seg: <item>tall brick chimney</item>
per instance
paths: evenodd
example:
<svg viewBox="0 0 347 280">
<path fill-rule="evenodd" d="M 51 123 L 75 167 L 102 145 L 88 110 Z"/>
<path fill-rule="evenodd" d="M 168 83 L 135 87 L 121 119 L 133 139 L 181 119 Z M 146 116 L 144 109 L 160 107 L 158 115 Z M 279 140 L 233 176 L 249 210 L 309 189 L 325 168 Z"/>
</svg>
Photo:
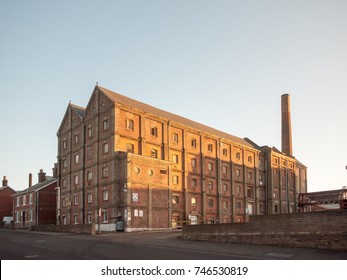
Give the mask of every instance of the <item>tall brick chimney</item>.
<svg viewBox="0 0 347 280">
<path fill-rule="evenodd" d="M 29 188 L 33 187 L 32 186 L 32 173 L 29 173 Z"/>
<path fill-rule="evenodd" d="M 290 102 L 290 95 L 288 94 L 283 94 L 281 97 L 281 103 L 282 123 L 282 128 L 281 133 L 282 141 L 282 152 L 287 155 L 292 156 L 292 142 L 291 123 Z"/>
<path fill-rule="evenodd" d="M 46 173 L 42 171 L 44 170 L 42 169 L 40 169 L 40 173 L 38 173 L 38 183 L 42 183 L 42 182 L 46 181 Z"/>
<path fill-rule="evenodd" d="M 8 183 L 8 181 L 6 177 L 7 176 L 3 176 L 2 185 L 2 187 L 6 187 Z"/>
</svg>

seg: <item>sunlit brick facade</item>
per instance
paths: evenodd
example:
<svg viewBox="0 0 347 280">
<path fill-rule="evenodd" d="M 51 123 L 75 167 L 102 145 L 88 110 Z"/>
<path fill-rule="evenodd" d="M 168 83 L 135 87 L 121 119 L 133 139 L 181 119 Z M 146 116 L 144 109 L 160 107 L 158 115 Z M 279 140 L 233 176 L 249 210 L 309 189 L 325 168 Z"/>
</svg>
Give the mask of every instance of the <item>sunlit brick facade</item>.
<svg viewBox="0 0 347 280">
<path fill-rule="evenodd" d="M 245 222 L 248 215 L 295 212 L 296 195 L 306 188 L 306 167 L 299 163 L 294 157 L 285 155 L 274 148 L 260 147 L 249 140 L 236 137 L 112 92 L 96 85 L 86 109 L 70 103 L 58 132 L 58 199 L 57 224 L 76 224 L 95 223 L 102 230 L 115 230 L 115 221 L 124 221 L 125 231 L 175 227 L 185 222 L 195 223 L 236 222 Z"/>
</svg>

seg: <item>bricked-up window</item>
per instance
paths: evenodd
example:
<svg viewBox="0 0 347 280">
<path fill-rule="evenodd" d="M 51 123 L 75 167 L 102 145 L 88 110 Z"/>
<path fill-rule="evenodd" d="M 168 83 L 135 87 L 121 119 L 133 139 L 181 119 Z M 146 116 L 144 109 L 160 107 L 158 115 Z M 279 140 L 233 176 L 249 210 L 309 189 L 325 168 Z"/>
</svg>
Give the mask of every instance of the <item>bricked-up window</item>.
<svg viewBox="0 0 347 280">
<path fill-rule="evenodd" d="M 224 148 L 222 153 L 223 153 L 224 156 L 227 156 L 228 154 L 228 150 L 225 148 Z"/>
<path fill-rule="evenodd" d="M 197 198 L 196 197 L 192 197 L 191 200 L 191 206 L 197 206 Z"/>
<path fill-rule="evenodd" d="M 126 119 L 126 129 L 134 131 L 134 121 L 131 119 Z"/>
<path fill-rule="evenodd" d="M 172 198 L 172 204 L 179 204 L 179 196 L 177 195 L 173 195 Z"/>
<path fill-rule="evenodd" d="M 191 146 L 195 148 L 197 147 L 197 140 L 196 139 L 192 139 L 191 142 Z"/>
<path fill-rule="evenodd" d="M 154 158 L 158 158 L 158 153 L 156 149 L 152 149 L 151 152 L 151 157 Z"/>
<path fill-rule="evenodd" d="M 172 162 L 177 164 L 179 161 L 179 156 L 177 154 L 173 154 L 172 160 L 174 161 Z"/>
<path fill-rule="evenodd" d="M 89 192 L 88 191 L 87 198 L 88 203 L 92 203 L 92 194 L 93 193 Z"/>
<path fill-rule="evenodd" d="M 208 150 L 209 152 L 213 152 L 213 145 L 212 144 L 208 144 Z"/>
<path fill-rule="evenodd" d="M 208 170 L 209 172 L 213 171 L 213 163 L 209 162 L 208 163 Z"/>
<path fill-rule="evenodd" d="M 102 193 L 102 199 L 103 201 L 107 201 L 108 199 L 108 190 L 103 190 Z"/>
<path fill-rule="evenodd" d="M 175 143 L 178 143 L 179 141 L 179 137 L 177 133 L 173 133 L 172 137 L 172 141 Z"/>
<path fill-rule="evenodd" d="M 253 160 L 252 156 L 248 156 L 248 162 L 251 163 L 253 162 Z"/>
<path fill-rule="evenodd" d="M 191 159 L 191 164 L 193 169 L 196 168 L 197 164 L 197 160 L 194 158 Z"/>
<path fill-rule="evenodd" d="M 225 183 L 223 185 L 223 191 L 226 192 L 228 191 L 228 185 L 229 184 Z"/>
<path fill-rule="evenodd" d="M 152 126 L 150 130 L 151 137 L 152 136 L 157 137 L 158 135 L 158 131 L 157 127 L 153 126 Z"/>
<path fill-rule="evenodd" d="M 104 142 L 106 143 L 103 143 L 103 153 L 105 154 L 109 152 L 109 146 L 108 142 Z"/>
<path fill-rule="evenodd" d="M 227 166 L 223 166 L 222 169 L 223 174 L 226 175 L 227 173 Z"/>
<path fill-rule="evenodd" d="M 103 122 L 103 129 L 106 130 L 109 128 L 109 121 L 106 117 Z"/>
<path fill-rule="evenodd" d="M 129 153 L 134 153 L 134 145 L 130 143 L 127 143 L 126 146 L 128 154 Z"/>
<path fill-rule="evenodd" d="M 196 186 L 197 188 L 197 179 L 195 178 L 194 177 L 191 181 L 191 186 L 195 188 Z"/>
<path fill-rule="evenodd" d="M 209 207 L 213 207 L 214 205 L 214 200 L 212 199 L 208 199 L 208 205 Z"/>
<path fill-rule="evenodd" d="M 79 175 L 75 175 L 74 178 L 74 185 L 78 185 L 78 179 L 79 181 L 78 176 Z"/>
</svg>

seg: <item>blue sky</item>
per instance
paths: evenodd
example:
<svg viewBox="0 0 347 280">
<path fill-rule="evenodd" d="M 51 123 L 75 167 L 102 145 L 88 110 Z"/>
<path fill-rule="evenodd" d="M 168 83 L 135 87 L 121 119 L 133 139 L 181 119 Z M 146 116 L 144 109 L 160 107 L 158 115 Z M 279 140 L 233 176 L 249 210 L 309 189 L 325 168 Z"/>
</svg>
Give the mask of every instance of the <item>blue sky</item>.
<svg viewBox="0 0 347 280">
<path fill-rule="evenodd" d="M 284 93 L 291 93 L 294 156 L 307 165 L 309 191 L 336 189 L 347 185 L 347 131 L 346 127 L 347 81 L 347 2 L 334 0 L 318 1 L 231 1 L 213 0 L 99 1 L 19 1 L 2 0 L 0 4 L 0 107 L 0 176 L 7 176 L 11 187 L 20 191 L 28 186 L 28 173 L 37 174 L 42 167 L 50 175 L 57 153 L 57 132 L 69 101 L 85 107 L 96 83 L 109 89 L 149 104 L 240 137 L 248 137 L 260 145 L 281 147 L 280 96 Z"/>
</svg>

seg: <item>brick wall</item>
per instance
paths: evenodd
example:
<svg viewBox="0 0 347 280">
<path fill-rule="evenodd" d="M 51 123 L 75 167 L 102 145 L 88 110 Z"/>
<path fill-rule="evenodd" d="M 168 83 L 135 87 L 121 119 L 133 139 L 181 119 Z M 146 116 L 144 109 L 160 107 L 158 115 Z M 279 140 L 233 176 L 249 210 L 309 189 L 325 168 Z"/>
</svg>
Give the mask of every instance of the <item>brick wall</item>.
<svg viewBox="0 0 347 280">
<path fill-rule="evenodd" d="M 184 239 L 195 240 L 206 240 L 220 242 L 235 242 L 256 244 L 279 245 L 283 246 L 304 247 L 343 250 L 347 250 L 347 210 L 334 211 L 303 213 L 284 214 L 278 215 L 250 216 L 248 223 L 221 224 L 205 225 L 193 225 L 185 226 L 182 233 Z"/>
<path fill-rule="evenodd" d="M 52 225 L 43 225 L 35 226 L 31 227 L 31 230 L 36 231 L 58 232 L 73 233 L 84 234 L 88 234 L 95 235 L 95 224 L 93 223 L 94 224 L 74 225 Z"/>
</svg>

